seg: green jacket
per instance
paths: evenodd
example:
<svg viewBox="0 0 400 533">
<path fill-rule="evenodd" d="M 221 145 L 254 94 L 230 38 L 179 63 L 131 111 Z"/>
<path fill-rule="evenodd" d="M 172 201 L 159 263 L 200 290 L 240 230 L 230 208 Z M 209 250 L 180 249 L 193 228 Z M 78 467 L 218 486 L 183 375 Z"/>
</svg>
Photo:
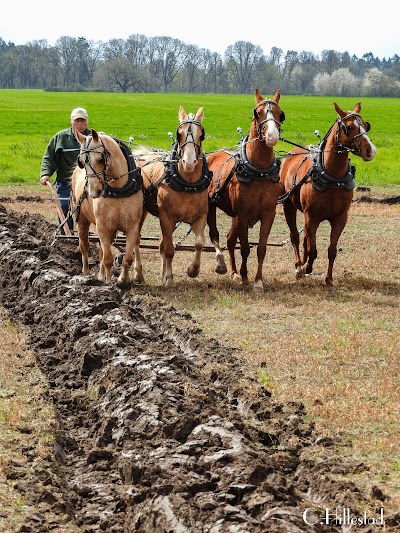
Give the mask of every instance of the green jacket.
<svg viewBox="0 0 400 533">
<path fill-rule="evenodd" d="M 70 128 L 60 131 L 53 136 L 48 145 L 42 160 L 41 167 L 40 177 L 47 175 L 52 176 L 56 171 L 56 181 L 60 183 L 67 184 L 71 184 L 71 175 L 76 164 L 80 149 L 80 143 L 77 141 L 71 126 Z M 87 129 L 84 135 L 89 135 L 91 131 Z"/>
</svg>

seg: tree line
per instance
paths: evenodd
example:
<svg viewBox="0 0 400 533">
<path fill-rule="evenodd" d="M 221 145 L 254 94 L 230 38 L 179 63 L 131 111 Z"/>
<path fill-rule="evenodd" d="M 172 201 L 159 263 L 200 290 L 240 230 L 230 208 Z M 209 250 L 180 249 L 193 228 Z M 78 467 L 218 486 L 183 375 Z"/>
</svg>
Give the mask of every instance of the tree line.
<svg viewBox="0 0 400 533">
<path fill-rule="evenodd" d="M 61 36 L 52 47 L 46 40 L 40 40 L 21 45 L 5 42 L 0 36 L 0 88 L 25 88 L 66 91 L 164 92 L 248 94 L 258 87 L 262 93 L 271 94 L 279 87 L 285 94 L 394 97 L 400 97 L 400 57 L 396 53 L 393 57 L 380 59 L 369 52 L 360 58 L 347 52 L 341 53 L 334 50 L 323 50 L 319 55 L 311 52 L 289 50 L 285 54 L 281 48 L 274 47 L 266 54 L 261 47 L 246 41 L 238 41 L 227 47 L 223 56 L 207 49 L 185 43 L 178 39 L 166 36 L 150 37 L 140 34 L 134 34 L 125 39 L 113 39 L 106 42 L 94 42 L 82 37 Z"/>
</svg>

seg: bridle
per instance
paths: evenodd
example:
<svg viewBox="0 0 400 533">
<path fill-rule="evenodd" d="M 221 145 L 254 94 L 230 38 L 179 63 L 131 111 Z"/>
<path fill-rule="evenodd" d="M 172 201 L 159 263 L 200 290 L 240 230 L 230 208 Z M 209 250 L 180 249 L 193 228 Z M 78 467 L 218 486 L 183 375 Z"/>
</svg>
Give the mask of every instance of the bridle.
<svg viewBox="0 0 400 533">
<path fill-rule="evenodd" d="M 86 147 L 83 147 L 78 158 L 78 164 L 79 168 L 86 168 L 86 181 L 90 178 L 97 177 L 103 186 L 112 181 L 119 179 L 119 177 L 110 179 L 107 178 L 107 170 L 109 166 L 109 161 L 110 153 L 106 148 L 101 138 L 99 138 L 100 143 L 96 145 L 91 148 L 87 148 L 92 140 L 92 136 L 88 136 L 85 141 Z M 89 153 L 98 153 L 102 155 L 104 167 L 103 171 L 97 172 L 95 171 L 91 163 Z M 91 173 L 87 173 L 87 167 L 91 168 Z M 84 157 L 84 162 L 81 161 L 82 154 Z"/>
<path fill-rule="evenodd" d="M 279 132 L 281 128 L 281 124 L 285 121 L 285 115 L 283 111 L 281 111 L 277 103 L 272 100 L 266 99 L 259 102 L 254 109 L 254 119 L 257 124 L 257 128 L 258 138 L 260 141 L 264 139 L 264 134 L 265 126 L 268 121 L 272 121 L 276 124 Z M 266 117 L 264 120 L 260 121 L 258 119 L 258 113 L 257 108 L 264 104 L 268 104 L 265 109 Z M 273 110 L 273 106 L 276 106 L 280 113 L 279 120 L 276 119 Z"/>
<path fill-rule="evenodd" d="M 205 137 L 205 131 L 203 126 L 201 122 L 197 120 L 193 119 L 182 120 L 179 125 L 176 131 L 176 137 L 178 145 L 178 149 L 176 154 L 178 159 L 182 158 L 181 157 L 181 153 L 184 147 L 188 144 L 194 144 L 195 148 L 198 159 L 201 153 L 201 143 Z M 202 132 L 200 138 L 200 143 L 197 143 L 194 138 L 193 130 L 192 129 L 192 125 L 196 125 L 200 127 Z M 180 138 L 182 135 L 179 131 L 180 127 L 185 124 L 189 124 L 186 134 L 186 136 L 183 143 L 180 142 Z"/>
<path fill-rule="evenodd" d="M 359 137 L 364 136 L 369 131 L 371 127 L 369 122 L 364 122 L 360 115 L 356 113 L 348 113 L 345 117 L 337 119 L 338 125 L 336 136 L 336 142 L 338 146 L 354 153 L 358 153 L 360 150 L 360 148 L 356 146 L 354 141 Z M 354 118 L 358 126 L 358 133 L 353 136 L 349 135 L 348 128 L 344 121 L 350 118 Z M 339 139 L 340 131 L 341 131 L 346 135 L 348 140 L 350 144 L 350 147 L 346 146 L 341 143 Z"/>
</svg>

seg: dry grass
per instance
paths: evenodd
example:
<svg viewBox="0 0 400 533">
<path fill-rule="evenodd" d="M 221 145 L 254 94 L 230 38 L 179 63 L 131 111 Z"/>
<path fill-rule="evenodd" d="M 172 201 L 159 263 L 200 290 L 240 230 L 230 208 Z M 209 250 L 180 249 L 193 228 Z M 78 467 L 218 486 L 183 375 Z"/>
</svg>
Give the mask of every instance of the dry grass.
<svg viewBox="0 0 400 533">
<path fill-rule="evenodd" d="M 244 290 L 227 276 L 218 277 L 214 272 L 214 253 L 203 253 L 202 272 L 197 280 L 186 277 L 186 269 L 190 261 L 190 253 L 177 252 L 174 263 L 176 289 L 166 290 L 159 287 L 159 261 L 157 252 L 143 251 L 144 275 L 152 292 L 160 295 L 177 308 L 189 310 L 205 333 L 241 350 L 237 356 L 244 374 L 252 373 L 283 402 L 302 401 L 306 407 L 309 419 L 315 421 L 320 433 L 339 437 L 343 443 L 343 458 L 350 457 L 369 466 L 369 470 L 354 475 L 355 482 L 371 486 L 377 483 L 392 499 L 388 507 L 400 508 L 400 345 L 399 326 L 400 267 L 399 263 L 400 205 L 354 203 L 351 209 L 349 221 L 342 237 L 334 271 L 335 290 L 329 291 L 323 288 L 329 230 L 328 225 L 322 225 L 318 235 L 318 257 L 313 275 L 299 282 L 294 281 L 293 253 L 290 244 L 268 248 L 265 270 L 268 285 L 262 295 Z M 279 243 L 287 238 L 288 234 L 281 207 L 278 211 L 270 241 Z M 39 204 L 26 203 L 18 206 L 19 211 L 42 212 L 55 223 L 55 209 Z M 146 222 L 144 235 L 158 235 L 158 221 L 151 216 Z M 177 229 L 176 240 L 191 244 L 192 236 L 185 237 L 187 226 Z M 220 214 L 221 237 L 225 236 L 229 218 Z M 249 264 L 250 274 L 254 275 L 255 250 L 251 251 Z M 251 238 L 257 240 L 257 227 L 251 231 Z M 8 372 L 11 381 L 19 379 Z M 21 411 L 21 405 L 15 405 L 15 410 Z"/>
</svg>

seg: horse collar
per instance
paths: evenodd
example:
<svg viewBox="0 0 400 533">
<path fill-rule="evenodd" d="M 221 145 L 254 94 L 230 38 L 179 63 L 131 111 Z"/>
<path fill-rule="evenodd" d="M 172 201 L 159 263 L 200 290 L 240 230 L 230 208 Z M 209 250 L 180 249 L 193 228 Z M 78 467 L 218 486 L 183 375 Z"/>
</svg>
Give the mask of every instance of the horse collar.
<svg viewBox="0 0 400 533">
<path fill-rule="evenodd" d="M 120 140 L 115 138 L 114 138 L 121 150 L 127 162 L 128 168 L 128 179 L 126 184 L 122 187 L 109 187 L 109 180 L 105 182 L 103 197 L 127 197 L 131 196 L 137 192 L 142 188 L 142 183 L 141 168 L 136 166 L 135 160 L 129 147 Z"/>
<path fill-rule="evenodd" d="M 262 180 L 270 180 L 274 182 L 279 182 L 279 177 L 280 161 L 274 158 L 273 164 L 269 167 L 264 169 L 260 169 L 253 166 L 248 160 L 246 152 L 246 144 L 248 140 L 248 135 L 240 142 L 239 151 L 237 155 L 236 174 L 239 181 L 247 183 L 251 182 L 253 179 Z"/>
<path fill-rule="evenodd" d="M 201 192 L 207 189 L 212 179 L 212 172 L 210 171 L 205 157 L 202 158 L 202 175 L 199 180 L 194 183 L 190 183 L 180 176 L 177 164 L 177 152 L 179 145 L 177 141 L 172 148 L 170 160 L 165 163 L 165 170 L 164 177 L 167 184 L 174 190 L 178 192 Z"/>
<path fill-rule="evenodd" d="M 339 179 L 331 177 L 326 171 L 323 160 L 323 154 L 326 143 L 326 139 L 320 143 L 320 144 L 316 150 L 313 162 L 313 166 L 311 176 L 313 187 L 317 190 L 322 192 L 327 188 L 343 188 L 347 190 L 353 190 L 355 187 L 355 166 L 351 164 L 350 158 L 348 161 L 348 169 L 346 174 L 343 178 Z"/>
</svg>

